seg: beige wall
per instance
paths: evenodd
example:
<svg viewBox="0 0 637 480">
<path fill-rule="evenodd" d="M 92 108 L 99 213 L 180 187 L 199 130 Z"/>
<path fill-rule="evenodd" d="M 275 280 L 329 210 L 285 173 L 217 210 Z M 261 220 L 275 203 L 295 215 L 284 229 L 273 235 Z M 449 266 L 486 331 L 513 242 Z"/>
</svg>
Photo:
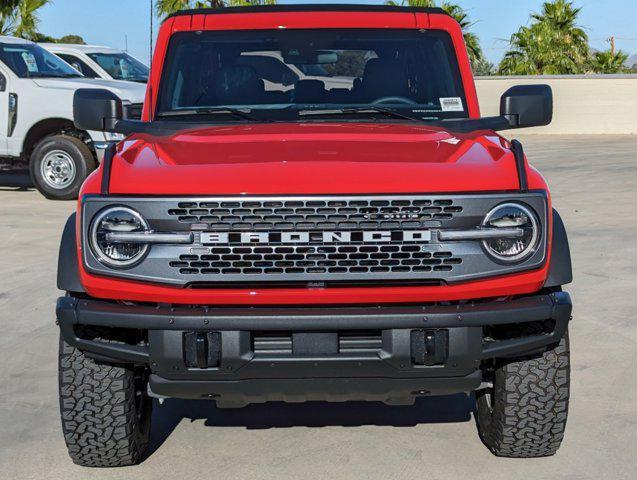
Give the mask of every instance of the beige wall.
<svg viewBox="0 0 637 480">
<path fill-rule="evenodd" d="M 637 75 L 599 75 L 595 76 L 574 76 L 508 77 L 478 77 L 476 81 L 482 116 L 498 115 L 500 96 L 511 86 L 519 84 L 546 83 L 552 86 L 554 97 L 554 118 L 552 124 L 546 127 L 520 130 L 527 133 L 562 134 L 637 134 Z"/>
</svg>

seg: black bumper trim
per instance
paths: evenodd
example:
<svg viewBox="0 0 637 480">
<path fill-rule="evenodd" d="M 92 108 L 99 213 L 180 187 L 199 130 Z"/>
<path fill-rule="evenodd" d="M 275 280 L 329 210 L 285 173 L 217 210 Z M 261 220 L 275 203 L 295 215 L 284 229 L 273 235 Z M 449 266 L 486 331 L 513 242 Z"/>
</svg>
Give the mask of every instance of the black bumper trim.
<svg viewBox="0 0 637 480">
<path fill-rule="evenodd" d="M 169 380 L 157 375 L 150 375 L 149 391 L 155 396 L 194 399 L 206 398 L 216 400 L 218 408 L 237 408 L 253 403 L 262 403 L 270 401 L 284 401 L 290 403 L 312 401 L 342 402 L 347 401 L 378 401 L 395 405 L 406 405 L 413 404 L 416 397 L 430 395 L 446 395 L 474 391 L 480 386 L 482 378 L 480 370 L 460 377 L 421 378 L 322 378 L 318 380 L 313 378 L 299 378 L 273 379 L 269 378 L 232 381 L 211 381 Z"/>
<path fill-rule="evenodd" d="M 565 292 L 555 293 L 517 298 L 512 300 L 460 305 L 351 307 L 265 307 L 205 308 L 130 306 L 105 301 L 78 299 L 70 296 L 58 298 L 57 317 L 65 342 L 98 356 L 132 362 L 148 363 L 150 356 L 148 347 L 103 343 L 79 338 L 75 332 L 75 325 L 85 325 L 146 330 L 183 331 L 296 331 L 381 330 L 477 327 L 547 320 L 555 320 L 555 330 L 550 334 L 484 343 L 481 359 L 513 356 L 559 342 L 566 331 L 571 317 L 572 305 L 569 294 Z"/>
<path fill-rule="evenodd" d="M 428 306 L 331 307 L 227 308 L 203 308 L 130 306 L 97 300 L 79 300 L 72 297 L 63 297 L 58 300 L 57 311 L 59 320 L 79 324 L 99 326 L 154 330 L 194 330 L 199 329 L 221 331 L 248 330 L 271 331 L 323 331 L 367 329 L 434 328 L 446 328 L 493 325 L 552 319 L 558 320 L 570 316 L 571 306 L 570 296 L 565 291 L 551 294 L 523 297 L 507 301 L 447 306 L 440 305 Z"/>
</svg>

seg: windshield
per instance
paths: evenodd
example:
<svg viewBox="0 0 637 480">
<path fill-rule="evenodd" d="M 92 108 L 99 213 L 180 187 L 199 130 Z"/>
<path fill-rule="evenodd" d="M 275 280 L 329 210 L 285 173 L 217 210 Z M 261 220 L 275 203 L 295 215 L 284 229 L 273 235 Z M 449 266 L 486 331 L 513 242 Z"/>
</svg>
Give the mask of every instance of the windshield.
<svg viewBox="0 0 637 480">
<path fill-rule="evenodd" d="M 49 77 L 58 78 L 82 77 L 80 73 L 58 57 L 39 46 L 35 44 L 28 44 L 0 43 L 0 60 L 20 78 L 45 78 Z"/>
<path fill-rule="evenodd" d="M 138 60 L 126 53 L 89 53 L 88 56 L 93 60 L 113 78 L 119 80 L 123 80 L 141 82 L 147 82 L 149 74 L 149 68 Z"/>
<path fill-rule="evenodd" d="M 410 30 L 331 30 L 293 30 L 214 32 L 184 32 L 175 34 L 170 45 L 160 91 L 157 115 L 169 117 L 173 120 L 194 115 L 225 116 L 230 121 L 244 121 L 246 112 L 259 119 L 284 120 L 294 117 L 329 119 L 372 115 L 421 121 L 468 117 L 460 73 L 451 39 L 446 32 Z"/>
</svg>

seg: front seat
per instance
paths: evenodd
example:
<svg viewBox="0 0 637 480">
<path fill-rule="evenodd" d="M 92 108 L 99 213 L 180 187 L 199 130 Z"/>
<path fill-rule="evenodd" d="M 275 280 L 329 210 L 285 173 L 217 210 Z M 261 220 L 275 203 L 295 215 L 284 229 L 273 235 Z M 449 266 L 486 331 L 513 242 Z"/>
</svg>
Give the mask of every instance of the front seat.
<svg viewBox="0 0 637 480">
<path fill-rule="evenodd" d="M 245 105 L 262 103 L 265 92 L 264 84 L 253 67 L 245 65 L 236 65 L 222 68 L 216 78 L 215 93 L 218 104 L 239 105 Z"/>
<path fill-rule="evenodd" d="M 362 83 L 360 89 L 362 100 L 372 102 L 380 98 L 392 96 L 409 97 L 408 81 L 407 74 L 404 67 L 400 61 L 393 59 L 389 59 L 375 58 L 368 61 L 365 67 Z"/>
</svg>

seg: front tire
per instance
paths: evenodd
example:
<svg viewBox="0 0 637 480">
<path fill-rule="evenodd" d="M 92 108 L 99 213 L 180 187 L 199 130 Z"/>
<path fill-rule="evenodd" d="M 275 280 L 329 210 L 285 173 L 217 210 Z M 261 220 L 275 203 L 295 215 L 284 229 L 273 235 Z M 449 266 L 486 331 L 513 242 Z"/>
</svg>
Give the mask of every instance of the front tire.
<svg viewBox="0 0 637 480">
<path fill-rule="evenodd" d="M 551 456 L 555 454 L 561 445 L 567 420 L 570 390 L 570 356 L 568 334 L 566 334 L 555 348 L 535 356 L 503 361 L 497 364 L 493 376 L 493 387 L 477 393 L 477 423 L 482 442 L 498 457 L 529 458 Z"/>
<path fill-rule="evenodd" d="M 81 351 L 69 345 L 60 337 L 59 372 L 59 397 L 63 432 L 69 454 L 75 464 L 90 467 L 117 467 L 137 464 L 143 458 L 149 439 L 152 404 L 146 393 L 147 377 L 144 371 L 130 366 L 117 365 L 99 362 L 88 357 Z"/>
<path fill-rule="evenodd" d="M 29 162 L 31 178 L 35 186 L 46 198 L 56 200 L 72 200 L 77 198 L 83 182 L 96 167 L 96 160 L 89 147 L 80 139 L 69 135 L 60 134 L 47 137 L 37 143 L 33 151 Z"/>
</svg>

